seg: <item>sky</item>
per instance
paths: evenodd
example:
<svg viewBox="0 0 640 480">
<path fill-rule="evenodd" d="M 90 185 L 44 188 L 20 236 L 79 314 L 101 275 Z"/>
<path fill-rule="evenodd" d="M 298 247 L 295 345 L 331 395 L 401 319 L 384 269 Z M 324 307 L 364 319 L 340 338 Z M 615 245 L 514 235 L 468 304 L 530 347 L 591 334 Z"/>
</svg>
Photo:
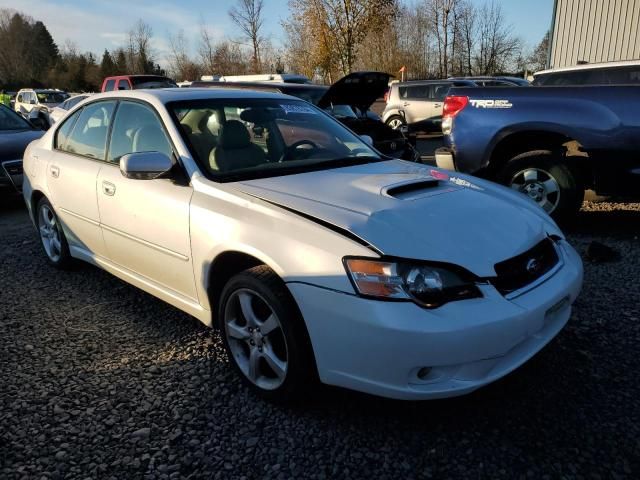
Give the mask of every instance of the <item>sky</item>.
<svg viewBox="0 0 640 480">
<path fill-rule="evenodd" d="M 36 19 L 44 22 L 58 45 L 62 46 L 69 40 L 81 51 L 92 51 L 100 58 L 105 48 L 110 50 L 123 45 L 128 31 L 138 19 L 142 19 L 152 27 L 154 35 L 152 46 L 159 59 L 165 58 L 169 51 L 169 38 L 182 30 L 195 55 L 200 26 L 204 23 L 214 39 L 229 38 L 240 41 L 237 27 L 231 23 L 227 12 L 237 0 L 38 0 L 0 0 L 0 8 L 11 8 L 25 13 Z M 553 4 L 553 0 L 496 0 L 502 7 L 507 21 L 513 25 L 513 32 L 521 37 L 531 48 L 539 42 L 550 27 Z M 264 28 L 266 36 L 277 46 L 282 46 L 284 39 L 280 22 L 288 17 L 287 0 L 265 0 L 265 17 Z M 481 5 L 485 0 L 471 0 L 476 4 Z"/>
</svg>

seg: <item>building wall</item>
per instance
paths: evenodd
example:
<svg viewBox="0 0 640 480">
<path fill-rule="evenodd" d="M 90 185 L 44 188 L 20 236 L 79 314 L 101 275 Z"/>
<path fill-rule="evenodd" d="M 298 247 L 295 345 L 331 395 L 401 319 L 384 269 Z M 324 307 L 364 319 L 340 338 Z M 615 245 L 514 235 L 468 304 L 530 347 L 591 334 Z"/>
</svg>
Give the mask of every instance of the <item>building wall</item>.
<svg viewBox="0 0 640 480">
<path fill-rule="evenodd" d="M 640 0 L 556 0 L 553 24 L 552 40 L 549 66 L 553 68 L 576 65 L 580 61 L 586 61 L 590 63 L 640 59 Z"/>
</svg>

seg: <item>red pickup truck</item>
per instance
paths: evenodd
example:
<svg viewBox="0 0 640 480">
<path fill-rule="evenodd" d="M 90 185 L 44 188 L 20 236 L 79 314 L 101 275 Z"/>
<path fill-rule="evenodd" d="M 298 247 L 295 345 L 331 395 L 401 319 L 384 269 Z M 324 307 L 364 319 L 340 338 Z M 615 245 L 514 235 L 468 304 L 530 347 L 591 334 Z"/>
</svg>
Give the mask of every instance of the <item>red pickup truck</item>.
<svg viewBox="0 0 640 480">
<path fill-rule="evenodd" d="M 117 90 L 145 89 L 166 88 L 170 88 L 177 87 L 177 84 L 172 80 L 164 76 L 152 75 L 124 75 L 120 76 L 106 77 L 103 81 L 101 92 L 105 92 Z"/>
</svg>

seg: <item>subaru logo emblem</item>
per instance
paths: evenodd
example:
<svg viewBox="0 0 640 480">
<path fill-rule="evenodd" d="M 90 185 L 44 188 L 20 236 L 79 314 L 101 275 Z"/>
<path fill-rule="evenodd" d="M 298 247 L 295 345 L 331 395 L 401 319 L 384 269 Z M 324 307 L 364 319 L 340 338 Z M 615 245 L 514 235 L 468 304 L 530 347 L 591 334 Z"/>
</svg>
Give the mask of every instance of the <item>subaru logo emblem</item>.
<svg viewBox="0 0 640 480">
<path fill-rule="evenodd" d="M 540 267 L 540 265 L 539 261 L 535 258 L 532 258 L 527 262 L 526 267 L 527 272 L 532 274 L 538 271 Z"/>
</svg>

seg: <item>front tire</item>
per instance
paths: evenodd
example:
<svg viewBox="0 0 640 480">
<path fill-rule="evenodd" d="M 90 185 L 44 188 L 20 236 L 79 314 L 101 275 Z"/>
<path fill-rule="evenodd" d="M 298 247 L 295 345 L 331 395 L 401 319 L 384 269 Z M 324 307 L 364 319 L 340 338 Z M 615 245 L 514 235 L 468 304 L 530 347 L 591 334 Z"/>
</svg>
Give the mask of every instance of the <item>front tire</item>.
<svg viewBox="0 0 640 480">
<path fill-rule="evenodd" d="M 298 398 L 315 380 L 315 371 L 310 342 L 303 320 L 293 299 L 283 281 L 267 266 L 262 265 L 247 270 L 232 277 L 223 290 L 218 310 L 218 322 L 225 349 L 234 368 L 247 386 L 267 400 L 286 401 Z"/>
<path fill-rule="evenodd" d="M 60 269 L 66 269 L 71 265 L 72 259 L 69 250 L 68 244 L 61 224 L 51 204 L 46 197 L 42 197 L 37 205 L 36 218 L 37 227 L 40 237 L 42 247 L 49 263 L 53 266 Z"/>
<path fill-rule="evenodd" d="M 498 181 L 503 184 L 526 195 L 535 202 L 557 221 L 564 222 L 574 218 L 581 206 L 584 198 L 584 186 L 580 180 L 566 164 L 564 156 L 560 153 L 547 150 L 536 150 L 520 154 L 512 158 L 498 173 Z"/>
</svg>

